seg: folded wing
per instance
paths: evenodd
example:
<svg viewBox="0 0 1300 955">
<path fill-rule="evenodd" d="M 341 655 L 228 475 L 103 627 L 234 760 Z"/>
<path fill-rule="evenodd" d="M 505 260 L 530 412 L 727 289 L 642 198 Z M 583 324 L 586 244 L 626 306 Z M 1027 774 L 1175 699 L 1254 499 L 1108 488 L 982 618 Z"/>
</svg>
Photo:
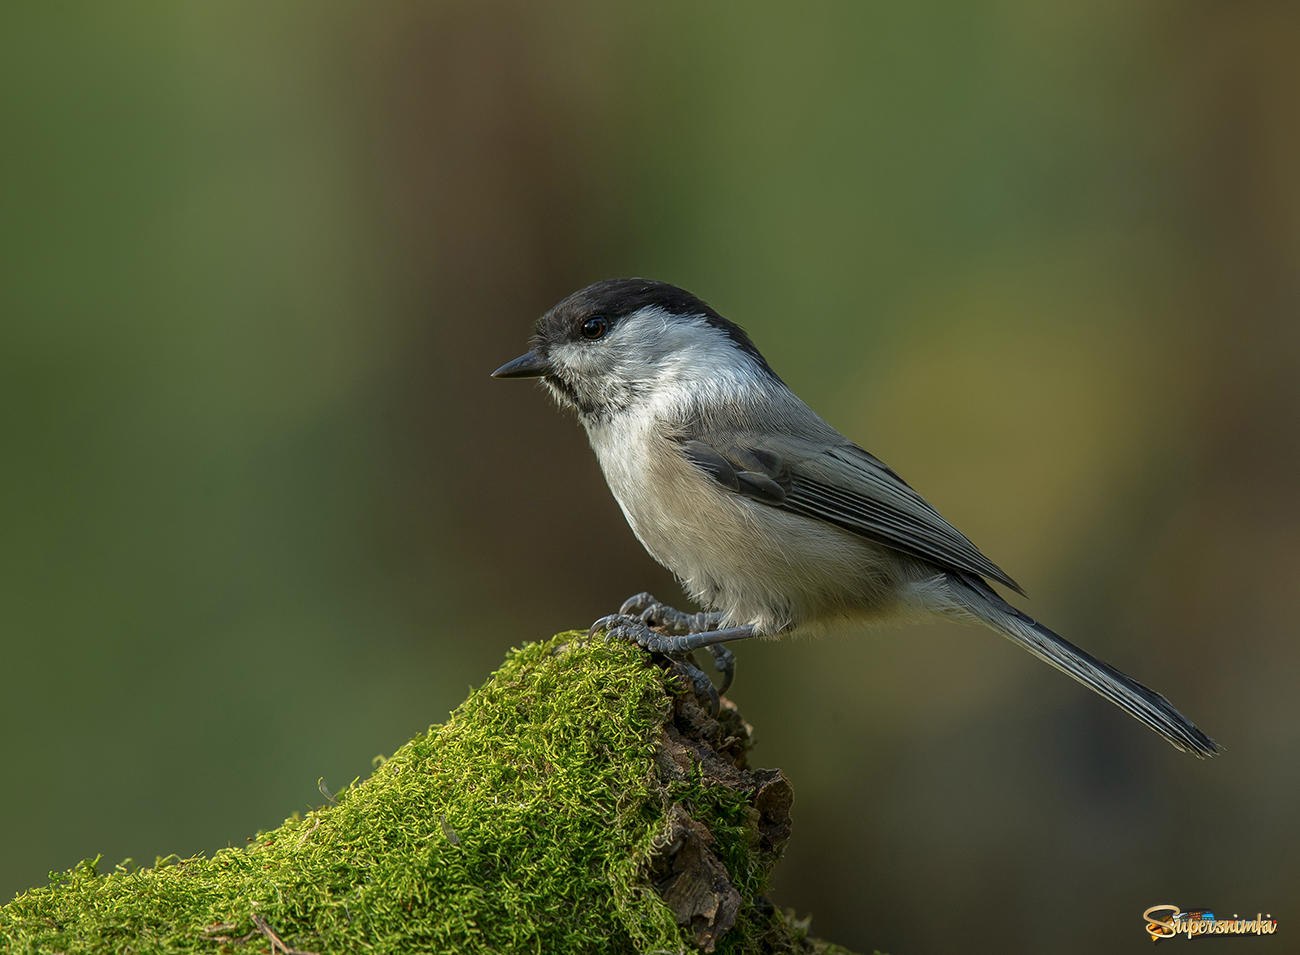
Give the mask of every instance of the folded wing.
<svg viewBox="0 0 1300 955">
<path fill-rule="evenodd" d="M 743 434 L 724 441 L 715 436 L 696 436 L 680 442 L 683 453 L 689 461 L 728 490 L 764 504 L 834 525 L 906 554 L 929 561 L 944 569 L 972 573 L 1001 583 L 1022 594 L 1020 586 L 989 559 L 883 462 L 850 442 L 821 445 L 794 436 Z"/>
</svg>

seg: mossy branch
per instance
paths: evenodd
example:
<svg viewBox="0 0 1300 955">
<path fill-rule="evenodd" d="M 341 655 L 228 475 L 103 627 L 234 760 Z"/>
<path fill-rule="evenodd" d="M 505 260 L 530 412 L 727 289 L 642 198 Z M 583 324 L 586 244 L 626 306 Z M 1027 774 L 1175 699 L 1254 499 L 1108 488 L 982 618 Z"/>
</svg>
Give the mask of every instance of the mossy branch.
<svg viewBox="0 0 1300 955">
<path fill-rule="evenodd" d="M 843 952 L 807 938 L 805 927 L 771 906 L 760 894 L 789 834 L 790 788 L 779 771 L 746 768 L 750 729 L 728 703 L 715 719 L 684 689 L 671 664 L 656 667 L 641 650 L 569 633 L 519 650 L 447 720 L 406 744 L 367 779 L 338 794 L 335 802 L 209 857 L 159 859 L 153 867 L 98 872 L 97 860 L 87 861 L 0 907 L 0 941 L 5 951 L 210 953 L 469 952 Z"/>
</svg>

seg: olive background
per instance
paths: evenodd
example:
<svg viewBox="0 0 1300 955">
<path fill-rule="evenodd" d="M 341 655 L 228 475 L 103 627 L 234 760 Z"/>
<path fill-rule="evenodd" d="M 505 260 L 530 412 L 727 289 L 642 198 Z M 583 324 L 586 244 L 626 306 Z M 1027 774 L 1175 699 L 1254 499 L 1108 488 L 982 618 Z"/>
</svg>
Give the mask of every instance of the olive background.
<svg viewBox="0 0 1300 955">
<path fill-rule="evenodd" d="M 458 703 L 514 645 L 587 623 L 638 590 L 681 596 L 628 532 L 577 426 L 528 383 L 490 381 L 488 371 L 522 351 L 533 319 L 568 291 L 601 277 L 644 274 L 688 287 L 747 329 L 779 373 L 831 422 L 888 462 L 1030 591 L 1024 609 L 1168 696 L 1228 748 L 1218 761 L 1198 763 L 990 632 L 945 622 L 740 647 L 735 699 L 757 730 L 756 762 L 784 768 L 796 788 L 795 831 L 772 897 L 812 917 L 815 933 L 861 950 L 1137 951 L 1144 909 L 1159 902 L 1300 920 L 1300 642 L 1296 638 L 1300 312 L 1300 20 L 1282 3 L 902 4 L 303 3 L 9 5 L 0 15 L 0 529 L 0 820 L 0 898 L 90 855 L 113 861 L 211 851 L 323 801 L 316 782 L 337 790 Z"/>
</svg>

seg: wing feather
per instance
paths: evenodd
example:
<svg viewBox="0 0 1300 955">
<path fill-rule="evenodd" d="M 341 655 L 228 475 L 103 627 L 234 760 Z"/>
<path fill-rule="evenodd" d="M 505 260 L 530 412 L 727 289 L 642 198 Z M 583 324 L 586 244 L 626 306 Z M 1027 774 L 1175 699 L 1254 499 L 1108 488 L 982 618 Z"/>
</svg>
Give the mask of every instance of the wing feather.
<svg viewBox="0 0 1300 955">
<path fill-rule="evenodd" d="M 819 444 L 789 435 L 759 435 L 750 433 L 726 441 L 698 435 L 683 443 L 683 452 L 690 461 L 732 492 L 790 512 L 831 524 L 904 553 L 927 560 L 945 569 L 977 574 L 1003 584 L 1023 595 L 1021 587 L 977 548 L 883 462 L 852 443 Z"/>
</svg>

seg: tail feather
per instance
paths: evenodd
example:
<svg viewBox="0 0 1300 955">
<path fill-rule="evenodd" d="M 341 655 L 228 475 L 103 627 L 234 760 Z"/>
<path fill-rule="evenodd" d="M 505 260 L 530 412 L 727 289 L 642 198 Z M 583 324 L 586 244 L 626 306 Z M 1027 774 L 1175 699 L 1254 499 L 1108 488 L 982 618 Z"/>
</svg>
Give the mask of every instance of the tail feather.
<svg viewBox="0 0 1300 955">
<path fill-rule="evenodd" d="M 1191 753 L 1199 758 L 1210 758 L 1221 752 L 1221 747 L 1183 715 L 1162 695 L 1082 650 L 1009 604 L 979 578 L 964 574 L 950 576 L 950 593 L 961 609 L 1109 701 L 1162 736 L 1177 749 Z"/>
</svg>

